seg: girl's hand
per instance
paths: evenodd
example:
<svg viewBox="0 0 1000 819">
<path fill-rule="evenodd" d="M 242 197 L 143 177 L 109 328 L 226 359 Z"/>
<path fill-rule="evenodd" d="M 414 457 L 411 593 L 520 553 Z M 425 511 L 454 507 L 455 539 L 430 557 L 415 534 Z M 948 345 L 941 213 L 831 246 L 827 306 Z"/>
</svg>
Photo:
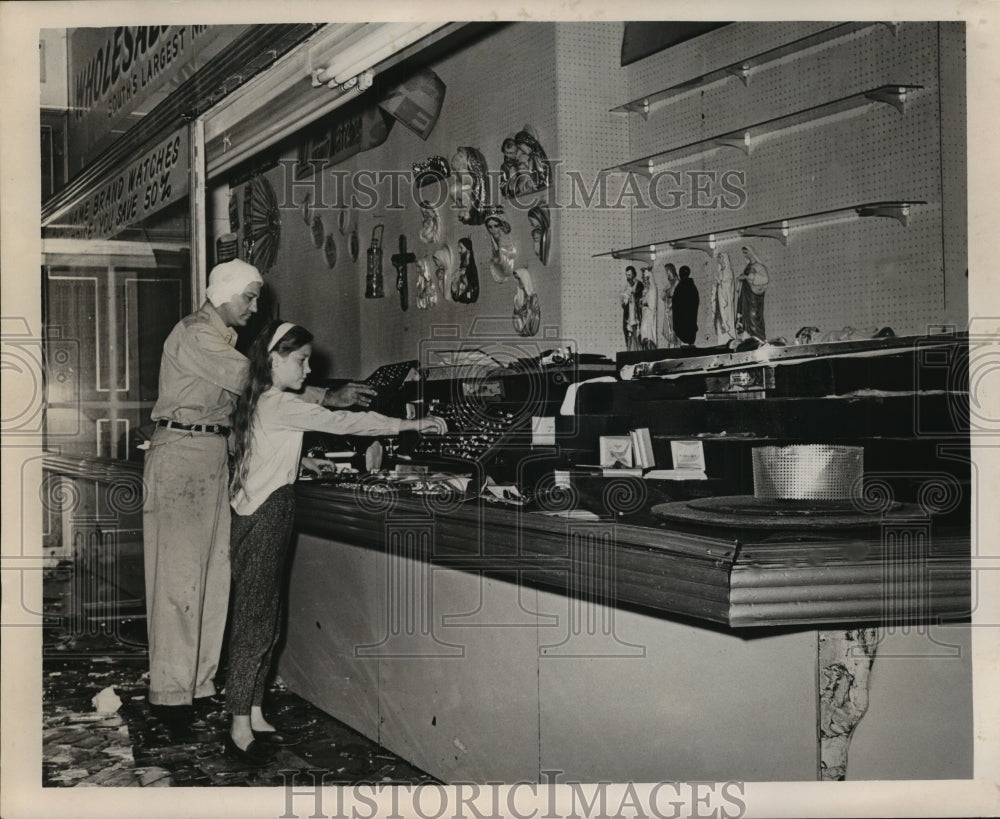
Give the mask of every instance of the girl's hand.
<svg viewBox="0 0 1000 819">
<path fill-rule="evenodd" d="M 447 432 L 447 424 L 444 419 L 438 416 L 427 416 L 425 418 L 413 421 L 415 431 L 421 434 L 442 434 Z"/>
<path fill-rule="evenodd" d="M 300 469 L 307 474 L 316 477 L 320 477 L 326 472 L 336 472 L 336 465 L 331 461 L 326 459 L 303 456 L 300 461 Z"/>
</svg>

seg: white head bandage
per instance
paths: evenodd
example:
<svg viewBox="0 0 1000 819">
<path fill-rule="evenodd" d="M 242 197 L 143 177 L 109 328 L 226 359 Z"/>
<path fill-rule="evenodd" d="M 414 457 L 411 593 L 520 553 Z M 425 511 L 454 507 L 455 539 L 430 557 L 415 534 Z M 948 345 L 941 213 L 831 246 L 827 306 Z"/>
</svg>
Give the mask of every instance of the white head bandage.
<svg viewBox="0 0 1000 819">
<path fill-rule="evenodd" d="M 247 286 L 255 282 L 263 284 L 263 280 L 257 268 L 239 259 L 236 259 L 217 265 L 211 270 L 206 294 L 208 299 L 216 308 L 228 302 L 234 297 L 244 292 Z"/>
<path fill-rule="evenodd" d="M 268 345 L 268 352 L 272 351 L 273 349 L 289 330 L 295 326 L 293 323 L 288 322 L 284 322 L 277 327 Z"/>
</svg>

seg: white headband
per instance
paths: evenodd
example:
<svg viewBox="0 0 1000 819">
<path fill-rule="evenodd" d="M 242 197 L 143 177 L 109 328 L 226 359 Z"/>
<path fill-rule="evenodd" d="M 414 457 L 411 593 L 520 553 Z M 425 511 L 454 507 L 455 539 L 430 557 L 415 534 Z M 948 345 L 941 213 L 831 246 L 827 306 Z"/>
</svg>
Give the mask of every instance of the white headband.
<svg viewBox="0 0 1000 819">
<path fill-rule="evenodd" d="M 289 322 L 285 322 L 278 326 L 278 327 L 273 335 L 267 348 L 268 352 L 272 351 L 278 342 L 283 338 L 286 333 L 296 325 Z"/>
<path fill-rule="evenodd" d="M 263 284 L 263 280 L 257 268 L 239 259 L 235 259 L 228 262 L 216 265 L 210 272 L 206 294 L 207 298 L 215 307 L 219 307 L 244 292 L 247 286 L 255 282 Z"/>
</svg>

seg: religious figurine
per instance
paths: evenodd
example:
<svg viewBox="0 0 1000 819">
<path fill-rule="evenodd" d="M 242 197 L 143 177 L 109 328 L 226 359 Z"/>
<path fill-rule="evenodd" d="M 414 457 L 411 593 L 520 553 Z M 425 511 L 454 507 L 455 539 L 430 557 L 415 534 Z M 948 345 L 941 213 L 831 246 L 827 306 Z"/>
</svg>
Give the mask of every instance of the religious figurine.
<svg viewBox="0 0 1000 819">
<path fill-rule="evenodd" d="M 416 261 L 416 255 L 408 251 L 405 235 L 399 234 L 399 252 L 391 256 L 390 260 L 397 272 L 396 287 L 400 300 L 400 307 L 402 311 L 408 310 L 409 302 L 409 293 L 407 269 L 409 264 Z"/>
<path fill-rule="evenodd" d="M 484 224 L 491 238 L 492 248 L 492 253 L 489 264 L 489 269 L 492 277 L 497 283 L 502 283 L 508 279 L 513 272 L 516 255 L 516 249 L 510 236 L 511 228 L 509 223 L 502 217 L 503 209 L 499 207 L 488 209 Z"/>
<path fill-rule="evenodd" d="M 540 324 L 540 305 L 530 272 L 525 268 L 517 268 L 513 275 L 518 285 L 514 298 L 513 324 L 517 333 L 522 336 L 533 336 L 537 334 Z"/>
<path fill-rule="evenodd" d="M 639 306 L 642 287 L 637 278 L 637 272 L 634 266 L 629 265 L 626 269 L 626 282 L 622 290 L 620 299 L 622 311 L 622 327 L 626 349 L 631 350 L 636 349 L 636 334 L 639 324 Z"/>
<path fill-rule="evenodd" d="M 813 343 L 813 339 L 819 337 L 820 328 L 813 326 L 804 326 L 795 334 L 795 345 L 805 345 Z"/>
<path fill-rule="evenodd" d="M 661 347 L 668 348 L 677 346 L 677 340 L 673 324 L 673 309 L 672 302 L 674 290 L 678 282 L 678 276 L 676 268 L 673 264 L 668 262 L 664 266 L 666 283 L 660 297 L 663 304 L 662 314 L 663 318 L 660 332 L 661 338 Z"/>
<path fill-rule="evenodd" d="M 417 308 L 422 310 L 434 307 L 438 304 L 439 294 L 438 286 L 434 275 L 432 262 L 427 256 L 417 260 L 416 301 Z"/>
<path fill-rule="evenodd" d="M 550 218 L 547 204 L 537 204 L 528 211 L 528 219 L 532 229 L 531 232 L 535 254 L 543 265 L 547 265 L 550 245 Z"/>
<path fill-rule="evenodd" d="M 678 270 L 679 280 L 672 295 L 672 318 L 674 331 L 679 341 L 684 345 L 689 346 L 694 344 L 697 334 L 700 297 L 694 282 L 690 279 L 691 272 L 689 267 L 685 265 Z"/>
<path fill-rule="evenodd" d="M 508 137 L 503 140 L 502 147 L 502 151 L 503 159 L 501 165 L 500 192 L 506 198 L 510 196 L 513 192 L 514 178 L 516 175 L 518 166 L 516 145 L 513 138 Z"/>
<path fill-rule="evenodd" d="M 639 348 L 644 349 L 655 349 L 657 345 L 657 329 L 658 295 L 656 285 L 652 278 L 652 267 L 643 267 L 642 272 L 642 282 L 643 288 L 641 298 L 641 311 L 639 321 L 638 336 Z"/>
<path fill-rule="evenodd" d="M 717 266 L 713 297 L 714 311 L 714 327 L 718 345 L 729 345 L 737 339 L 735 324 L 736 319 L 735 310 L 736 285 L 734 273 L 727 253 L 719 252 L 715 257 Z"/>
<path fill-rule="evenodd" d="M 458 302 L 467 304 L 477 302 L 479 294 L 479 284 L 478 271 L 471 241 L 467 236 L 458 240 L 459 260 L 459 268 L 458 275 L 452 279 L 451 290 L 452 300 Z"/>
<path fill-rule="evenodd" d="M 457 211 L 459 222 L 470 225 L 483 224 L 484 208 L 487 203 L 488 168 L 484 157 L 478 149 L 466 146 L 458 148 L 451 160 L 452 177 L 450 187 L 452 201 Z"/>
<path fill-rule="evenodd" d="M 514 139 L 516 153 L 517 171 L 515 177 L 516 183 L 514 193 L 519 195 L 538 191 L 548 187 L 549 183 L 549 163 L 545 152 L 529 125 L 525 125 L 523 129 L 515 134 Z"/>
<path fill-rule="evenodd" d="M 432 260 L 434 267 L 434 271 L 439 291 L 444 294 L 447 299 L 451 300 L 451 293 L 452 277 L 454 273 L 454 255 L 452 249 L 448 244 L 443 244 L 432 254 Z"/>
<path fill-rule="evenodd" d="M 422 226 L 419 233 L 421 241 L 428 244 L 436 244 L 440 239 L 440 220 L 436 209 L 427 200 L 420 200 L 419 207 L 422 219 Z"/>
<path fill-rule="evenodd" d="M 735 329 L 740 340 L 754 338 L 762 342 L 766 341 L 764 318 L 764 295 L 769 282 L 768 270 L 760 261 L 751 246 L 743 246 L 742 251 L 747 262 L 742 274 L 738 278 L 740 282 L 736 308 Z"/>
</svg>

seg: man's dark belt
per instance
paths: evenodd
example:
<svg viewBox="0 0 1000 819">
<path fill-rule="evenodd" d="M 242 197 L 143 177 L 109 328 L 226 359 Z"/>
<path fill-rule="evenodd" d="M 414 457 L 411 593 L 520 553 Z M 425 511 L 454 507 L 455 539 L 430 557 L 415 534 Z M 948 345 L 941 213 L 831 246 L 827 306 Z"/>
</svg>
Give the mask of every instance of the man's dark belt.
<svg viewBox="0 0 1000 819">
<path fill-rule="evenodd" d="M 157 426 L 182 430 L 217 434 L 228 438 L 231 431 L 229 427 L 221 425 L 186 424 L 175 421 L 164 419 L 160 419 L 156 421 Z"/>
</svg>

